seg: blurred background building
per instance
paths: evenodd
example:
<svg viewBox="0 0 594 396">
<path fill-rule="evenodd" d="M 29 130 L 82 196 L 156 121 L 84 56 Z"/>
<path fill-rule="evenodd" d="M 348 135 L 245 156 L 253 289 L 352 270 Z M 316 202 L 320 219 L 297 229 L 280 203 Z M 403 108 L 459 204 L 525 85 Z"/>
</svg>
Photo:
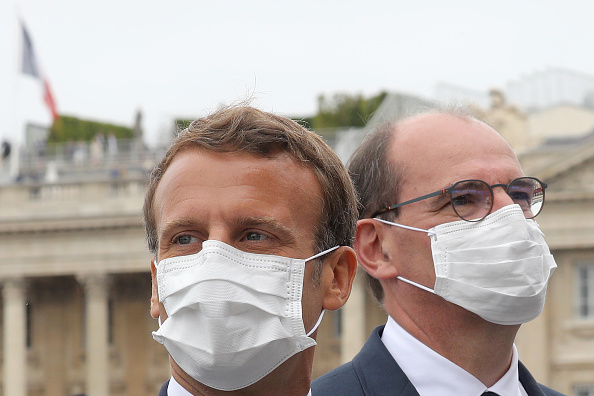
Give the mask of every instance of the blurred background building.
<svg viewBox="0 0 594 396">
<path fill-rule="evenodd" d="M 80 141 L 48 143 L 49 131 L 38 125 L 27 126 L 25 146 L 3 147 L 0 168 L 0 283 L 2 395 L 48 395 L 135 396 L 155 394 L 170 374 L 167 351 L 151 337 L 158 324 L 150 316 L 150 255 L 145 246 L 141 210 L 149 171 L 163 154 L 163 149 L 145 147 L 142 134 L 142 115 L 137 113 L 130 138 L 111 137 L 109 133 L 96 134 Z M 546 210 L 537 218 L 559 266 L 550 282 L 545 310 L 539 318 L 523 326 L 516 341 L 522 359 L 539 381 L 571 396 L 594 396 L 594 135 L 593 78 L 554 70 L 526 78 L 505 89 L 482 93 L 443 84 L 436 95 L 441 101 L 465 101 L 474 114 L 495 127 L 515 147 L 526 174 L 548 182 Z M 351 296 L 344 309 L 327 313 L 318 333 L 314 378 L 351 359 L 359 350 L 374 327 L 386 322 L 386 315 L 366 290 L 359 273 Z M 341 103 L 365 103 L 347 95 L 335 96 L 333 107 L 321 96 L 319 114 L 304 121 L 326 138 L 345 161 L 369 131 L 381 123 L 435 106 L 434 100 L 393 92 L 378 95 L 369 117 L 356 114 L 358 121 L 347 121 L 338 126 L 326 122 Z M 526 93 L 537 88 L 550 93 L 545 99 L 536 100 Z"/>
</svg>

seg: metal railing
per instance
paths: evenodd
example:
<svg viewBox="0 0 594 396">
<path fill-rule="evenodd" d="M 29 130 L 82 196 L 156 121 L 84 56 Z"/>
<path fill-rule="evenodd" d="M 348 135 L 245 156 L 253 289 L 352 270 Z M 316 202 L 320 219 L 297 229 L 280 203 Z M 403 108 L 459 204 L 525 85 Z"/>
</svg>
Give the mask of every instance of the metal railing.
<svg viewBox="0 0 594 396">
<path fill-rule="evenodd" d="M 145 145 L 142 139 L 115 140 L 111 141 L 96 139 L 90 142 L 74 142 L 55 144 L 46 144 L 23 148 L 18 152 L 17 171 L 11 170 L 13 175 L 11 182 L 53 183 L 85 179 L 102 180 L 147 175 L 164 154 L 164 150 L 151 148 Z"/>
</svg>

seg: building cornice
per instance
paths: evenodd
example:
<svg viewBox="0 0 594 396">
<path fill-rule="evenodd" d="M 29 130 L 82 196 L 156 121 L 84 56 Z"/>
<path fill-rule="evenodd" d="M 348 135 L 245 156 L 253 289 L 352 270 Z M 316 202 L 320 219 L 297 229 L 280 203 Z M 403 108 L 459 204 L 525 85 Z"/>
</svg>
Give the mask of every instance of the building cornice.
<svg viewBox="0 0 594 396">
<path fill-rule="evenodd" d="M 0 219 L 0 235 L 5 234 L 11 234 L 31 232 L 37 232 L 76 231 L 121 228 L 140 228 L 143 226 L 141 217 L 139 213 L 122 214 L 107 216 L 77 216 L 56 218 L 13 220 L 4 221 Z"/>
</svg>

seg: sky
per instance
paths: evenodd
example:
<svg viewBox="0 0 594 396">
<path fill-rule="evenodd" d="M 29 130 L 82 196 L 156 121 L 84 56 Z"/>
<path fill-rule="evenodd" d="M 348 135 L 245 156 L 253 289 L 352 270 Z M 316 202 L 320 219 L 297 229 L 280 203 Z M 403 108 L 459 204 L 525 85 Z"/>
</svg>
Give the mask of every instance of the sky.
<svg viewBox="0 0 594 396">
<path fill-rule="evenodd" d="M 52 118 L 43 103 L 39 81 L 19 73 L 21 55 L 19 18 L 27 25 L 41 69 L 51 86 L 60 114 L 131 126 L 140 109 L 147 142 L 153 145 L 177 117 L 194 119 L 225 105 L 250 98 L 254 106 L 283 115 L 306 116 L 316 113 L 318 95 L 341 93 L 373 95 L 385 90 L 433 98 L 436 83 L 443 82 L 479 91 L 503 86 L 511 80 L 552 67 L 559 67 L 594 75 L 594 57 L 592 50 L 594 3 L 581 0 L 552 1 L 548 0 L 448 1 L 438 0 L 416 1 L 382 0 L 373 1 L 329 0 L 274 1 L 264 0 L 171 0 L 166 2 L 149 0 L 0 0 L 0 138 L 22 139 L 22 123 L 27 121 L 48 125 Z"/>
</svg>

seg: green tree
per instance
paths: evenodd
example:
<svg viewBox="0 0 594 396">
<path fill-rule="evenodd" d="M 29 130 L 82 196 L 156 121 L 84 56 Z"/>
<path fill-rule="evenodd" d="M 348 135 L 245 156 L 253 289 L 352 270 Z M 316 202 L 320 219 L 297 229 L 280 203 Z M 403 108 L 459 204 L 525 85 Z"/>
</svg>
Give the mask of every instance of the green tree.
<svg viewBox="0 0 594 396">
<path fill-rule="evenodd" d="M 335 138 L 335 134 L 338 129 L 352 127 L 364 127 L 385 98 L 388 93 L 383 91 L 378 94 L 369 98 L 365 98 L 360 94 L 337 93 L 328 98 L 325 94 L 318 95 L 318 109 L 316 114 L 310 117 L 291 117 L 295 121 L 319 134 L 327 140 L 331 140 Z"/>
<path fill-rule="evenodd" d="M 329 98 L 322 94 L 318 98 L 318 112 L 311 120 L 311 128 L 318 130 L 328 128 L 351 127 L 363 127 L 372 115 L 377 109 L 386 96 L 387 92 L 383 92 L 370 98 L 365 98 L 360 94 L 353 95 L 344 93 L 338 93 Z"/>
<path fill-rule="evenodd" d="M 176 130 L 182 130 L 188 127 L 194 120 L 195 119 L 193 119 L 178 118 L 174 120 L 174 124 L 176 128 Z"/>
<path fill-rule="evenodd" d="M 134 137 L 132 128 L 108 123 L 86 120 L 75 117 L 61 115 L 53 124 L 50 129 L 48 139 L 48 143 L 61 143 L 71 141 L 91 141 L 97 134 L 101 134 L 107 137 L 111 132 L 119 139 L 128 139 Z"/>
</svg>

